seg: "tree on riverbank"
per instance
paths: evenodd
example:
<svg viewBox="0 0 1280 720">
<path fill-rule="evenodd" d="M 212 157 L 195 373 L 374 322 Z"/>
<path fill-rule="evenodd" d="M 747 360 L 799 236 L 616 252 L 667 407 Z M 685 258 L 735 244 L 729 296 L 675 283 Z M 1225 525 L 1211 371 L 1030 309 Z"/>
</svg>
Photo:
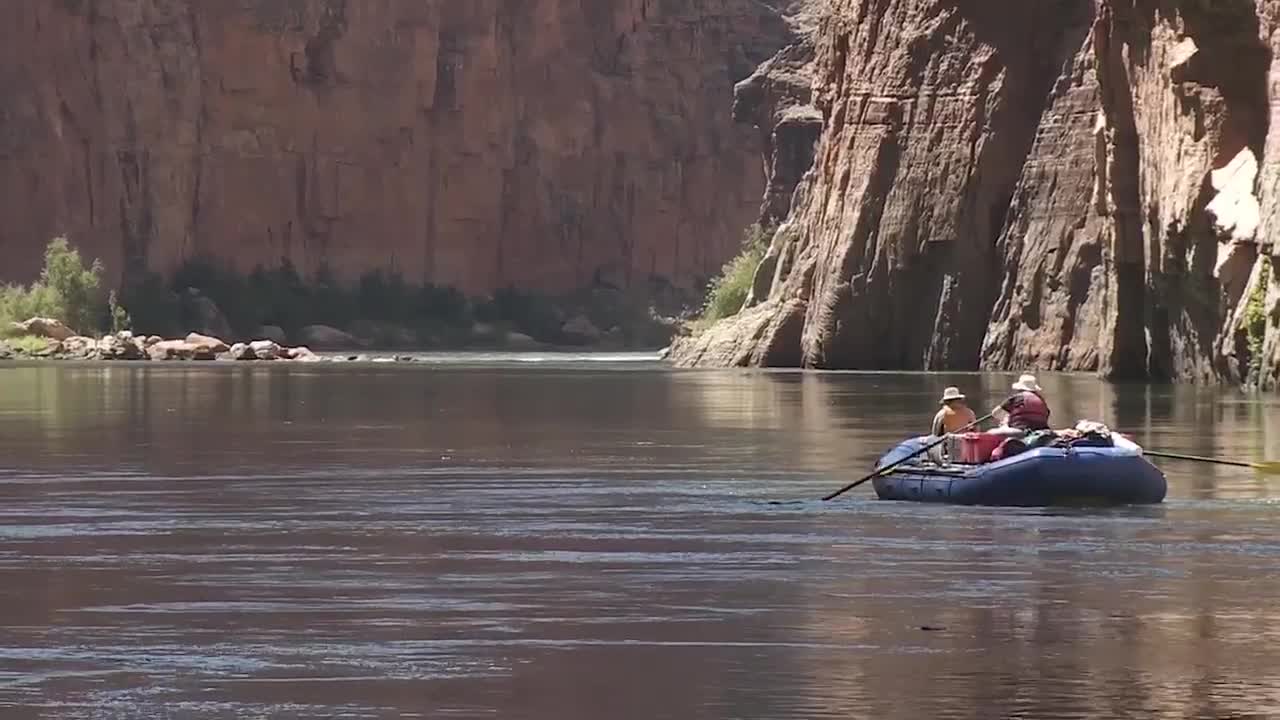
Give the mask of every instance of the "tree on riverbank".
<svg viewBox="0 0 1280 720">
<path fill-rule="evenodd" d="M 101 290 L 102 263 L 96 258 L 87 268 L 78 250 L 72 246 L 64 236 L 51 240 L 46 249 L 44 266 L 39 279 L 28 286 L 8 285 L 0 288 L 0 327 L 7 327 L 10 323 L 23 321 L 33 317 L 43 317 L 57 319 L 79 332 L 85 333 L 102 330 L 107 311 Z"/>
</svg>

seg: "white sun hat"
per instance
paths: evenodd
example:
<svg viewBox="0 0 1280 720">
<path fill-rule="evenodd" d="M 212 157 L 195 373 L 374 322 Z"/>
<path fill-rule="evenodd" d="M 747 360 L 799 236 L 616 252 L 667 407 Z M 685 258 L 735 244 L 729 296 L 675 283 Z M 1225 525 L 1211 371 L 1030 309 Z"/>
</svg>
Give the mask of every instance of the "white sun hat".
<svg viewBox="0 0 1280 720">
<path fill-rule="evenodd" d="M 1024 391 L 1038 393 L 1042 392 L 1042 389 L 1039 385 L 1035 376 L 1028 374 L 1024 374 L 1012 385 L 1012 389 L 1018 391 Z"/>
</svg>

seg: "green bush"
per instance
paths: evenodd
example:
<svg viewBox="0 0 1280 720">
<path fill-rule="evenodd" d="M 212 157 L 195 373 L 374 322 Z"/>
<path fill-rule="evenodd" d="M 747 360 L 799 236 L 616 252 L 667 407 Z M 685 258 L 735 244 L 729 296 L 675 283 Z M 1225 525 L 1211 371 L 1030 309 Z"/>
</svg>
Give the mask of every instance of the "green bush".
<svg viewBox="0 0 1280 720">
<path fill-rule="evenodd" d="M 765 254 L 772 235 L 772 229 L 755 224 L 749 227 L 745 233 L 741 252 L 722 267 L 721 274 L 710 281 L 706 302 L 698 323 L 705 325 L 736 314 L 740 311 L 751 289 L 756 271 Z"/>
<path fill-rule="evenodd" d="M 77 332 L 88 333 L 100 330 L 105 326 L 106 308 L 100 293 L 102 264 L 96 259 L 86 268 L 78 250 L 71 246 L 66 238 L 59 237 L 52 240 L 46 248 L 44 267 L 38 280 L 29 286 L 8 285 L 0 289 L 0 320 L 6 323 L 25 320 L 35 316 L 49 317 L 60 320 Z"/>
<path fill-rule="evenodd" d="M 1263 363 L 1263 347 L 1268 319 L 1265 307 L 1265 299 L 1271 280 L 1271 268 L 1269 259 L 1264 255 L 1258 282 L 1250 291 L 1246 301 L 1244 320 L 1244 326 L 1249 354 L 1248 382 L 1255 381 L 1261 372 Z"/>
<path fill-rule="evenodd" d="M 132 329 L 132 321 L 127 311 L 119 304 L 116 291 L 112 290 L 109 294 L 108 302 L 108 306 L 110 321 L 110 329 L 112 333 L 116 333 Z"/>
</svg>

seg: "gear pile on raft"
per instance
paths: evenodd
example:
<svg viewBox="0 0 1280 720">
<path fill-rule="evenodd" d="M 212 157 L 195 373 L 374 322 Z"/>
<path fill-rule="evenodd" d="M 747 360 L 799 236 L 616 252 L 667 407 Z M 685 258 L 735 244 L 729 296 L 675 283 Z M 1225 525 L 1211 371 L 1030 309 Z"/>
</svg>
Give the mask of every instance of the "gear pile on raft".
<svg viewBox="0 0 1280 720">
<path fill-rule="evenodd" d="M 1024 375 L 1012 385 L 1013 395 L 987 415 L 1000 421 L 999 427 L 986 431 L 969 431 L 981 422 L 965 404 L 965 396 L 955 387 L 946 388 L 929 435 L 906 440 L 881 458 L 875 468 L 888 470 L 872 480 L 880 499 L 979 505 L 1031 506 L 1152 504 L 1162 502 L 1168 489 L 1164 474 L 1145 457 L 1140 446 L 1101 423 L 1083 420 L 1070 428 L 1053 430 L 1049 424 L 1050 410 L 1035 376 Z"/>
</svg>

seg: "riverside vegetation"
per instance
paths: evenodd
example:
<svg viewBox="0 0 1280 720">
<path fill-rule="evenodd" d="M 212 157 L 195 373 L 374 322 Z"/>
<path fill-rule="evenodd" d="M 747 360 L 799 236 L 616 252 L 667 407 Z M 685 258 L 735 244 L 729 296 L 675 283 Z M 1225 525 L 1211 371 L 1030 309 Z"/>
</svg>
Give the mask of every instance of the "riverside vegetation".
<svg viewBox="0 0 1280 720">
<path fill-rule="evenodd" d="M 772 226 L 763 226 L 757 223 L 748 227 L 744 233 L 740 253 L 722 266 L 720 274 L 712 278 L 707 288 L 706 298 L 701 314 L 688 326 L 693 333 L 701 332 L 719 320 L 735 315 L 741 311 L 750 295 L 755 280 L 755 276 L 763 261 L 776 228 Z"/>
<path fill-rule="evenodd" d="M 102 291 L 103 266 L 97 259 L 88 264 L 65 237 L 49 242 L 40 278 L 28 286 L 10 285 L 0 288 L 0 356 L 110 358 L 124 345 L 126 356 L 204 358 L 221 356 L 252 359 L 289 357 L 286 340 L 303 343 L 303 357 L 314 347 L 322 349 L 389 349 L 483 347 L 519 349 L 565 346 L 618 348 L 662 348 L 683 327 L 675 317 L 663 317 L 652 301 L 678 308 L 683 298 L 657 281 L 644 291 L 630 292 L 603 285 L 559 297 L 504 288 L 485 298 L 468 298 L 454 288 L 410 284 L 395 272 L 366 273 L 353 287 L 339 284 L 325 267 L 306 281 L 286 259 L 276 269 L 259 268 L 246 276 L 201 259 L 189 261 L 167 281 L 151 272 L 119 293 Z M 272 342 L 272 348 L 256 351 L 221 341 L 232 337 Z"/>
</svg>

